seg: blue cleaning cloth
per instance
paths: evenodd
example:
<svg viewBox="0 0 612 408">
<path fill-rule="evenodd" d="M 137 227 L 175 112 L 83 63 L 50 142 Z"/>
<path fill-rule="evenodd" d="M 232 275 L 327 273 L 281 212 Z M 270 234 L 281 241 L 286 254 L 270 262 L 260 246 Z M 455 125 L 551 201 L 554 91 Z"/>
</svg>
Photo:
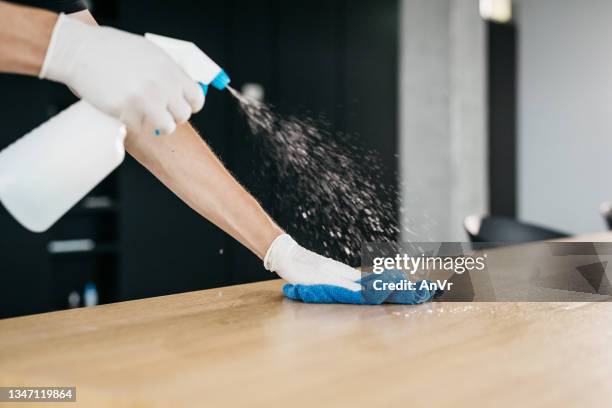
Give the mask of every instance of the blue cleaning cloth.
<svg viewBox="0 0 612 408">
<path fill-rule="evenodd" d="M 414 289 L 399 289 L 391 290 L 387 288 L 381 290 L 381 282 L 392 283 L 399 283 L 407 278 L 400 270 L 387 270 L 380 274 L 368 274 L 359 281 L 363 288 L 359 291 L 352 291 L 338 286 L 328 285 L 318 285 L 284 284 L 283 289 L 284 295 L 288 298 L 309 303 L 340 303 L 364 305 L 378 305 L 384 303 L 407 304 L 419 304 L 427 301 L 442 294 L 442 290 L 431 290 L 425 285 L 421 286 L 422 281 L 416 282 Z"/>
</svg>

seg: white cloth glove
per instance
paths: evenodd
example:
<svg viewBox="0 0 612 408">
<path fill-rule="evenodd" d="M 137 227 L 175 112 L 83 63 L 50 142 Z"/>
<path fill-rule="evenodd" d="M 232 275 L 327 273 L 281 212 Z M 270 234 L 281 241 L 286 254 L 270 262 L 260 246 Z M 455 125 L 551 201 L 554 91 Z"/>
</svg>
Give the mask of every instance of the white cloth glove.
<svg viewBox="0 0 612 408">
<path fill-rule="evenodd" d="M 39 77 L 66 84 L 81 97 L 100 110 L 117 118 L 133 132 L 152 132 L 156 130 L 164 134 L 172 133 L 177 125 L 188 120 L 191 115 L 203 108 L 204 94 L 198 84 L 159 47 L 143 37 L 108 27 L 92 26 L 60 14 L 51 38 Z"/>
<path fill-rule="evenodd" d="M 287 234 L 282 234 L 273 241 L 264 258 L 264 266 L 267 270 L 275 272 L 282 278 L 292 284 L 302 284 L 306 285 L 323 284 L 339 286 L 350 290 L 357 291 L 361 289 L 361 285 L 357 283 L 361 276 L 359 271 L 344 264 L 322 256 L 302 247 Z"/>
</svg>

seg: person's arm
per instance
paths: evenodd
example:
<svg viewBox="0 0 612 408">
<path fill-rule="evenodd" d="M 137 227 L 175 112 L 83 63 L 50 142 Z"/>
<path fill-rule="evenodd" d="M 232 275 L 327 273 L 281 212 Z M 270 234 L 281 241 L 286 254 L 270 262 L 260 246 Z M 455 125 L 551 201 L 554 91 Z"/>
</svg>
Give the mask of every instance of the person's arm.
<svg viewBox="0 0 612 408">
<path fill-rule="evenodd" d="M 128 134 L 125 145 L 127 151 L 172 191 L 193 209 L 237 240 L 263 260 L 266 268 L 277 273 L 286 280 L 295 284 L 325 284 L 339 286 L 352 290 L 360 290 L 360 285 L 354 282 L 360 278 L 360 272 L 345 265 L 302 248 L 277 225 L 253 197 L 233 178 L 191 125 L 186 124 L 179 127 L 174 134 L 158 139 L 146 134 Z"/>
<path fill-rule="evenodd" d="M 255 199 L 235 180 L 189 123 L 179 127 L 171 137 L 153 138 L 149 135 L 130 134 L 126 140 L 126 150 L 180 198 L 201 215 L 226 232 L 262 259 L 273 240 L 284 232 L 266 213 Z"/>
<path fill-rule="evenodd" d="M 276 225 L 255 199 L 233 178 L 191 125 L 187 123 L 178 127 L 171 137 L 152 137 L 148 134 L 130 132 L 125 143 L 126 150 L 181 199 L 202 216 L 219 227 L 262 259 L 274 239 L 283 233 L 282 229 Z M 97 23 L 88 10 L 69 15 L 93 26 Z"/>
<path fill-rule="evenodd" d="M 198 213 L 227 233 L 264 261 L 265 268 L 277 273 L 287 281 L 297 284 L 326 284 L 340 286 L 353 290 L 360 290 L 360 285 L 354 282 L 361 277 L 358 271 L 345 265 L 307 250 L 299 245 L 279 227 L 252 196 L 231 175 L 196 131 L 188 122 L 179 126 L 173 134 L 162 137 L 153 137 L 147 133 L 129 132 L 125 142 L 126 150 L 175 194 Z M 96 24 L 88 10 L 70 15 L 89 24 Z"/>
<path fill-rule="evenodd" d="M 52 12 L 42 9 L 20 6 L 0 1 L 0 72 L 13 73 L 36 76 L 40 72 L 58 15 Z"/>
</svg>

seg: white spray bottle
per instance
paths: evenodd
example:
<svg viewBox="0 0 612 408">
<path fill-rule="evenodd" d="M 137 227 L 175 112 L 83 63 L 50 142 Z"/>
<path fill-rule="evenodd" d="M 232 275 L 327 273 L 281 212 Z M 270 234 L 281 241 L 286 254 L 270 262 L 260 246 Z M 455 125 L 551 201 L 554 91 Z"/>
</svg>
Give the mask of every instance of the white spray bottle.
<svg viewBox="0 0 612 408">
<path fill-rule="evenodd" d="M 116 168 L 120 165 L 125 156 L 124 141 L 126 134 L 126 127 L 116 119 L 96 109 L 85 101 L 79 101 L 42 124 L 0 152 L 0 201 L 11 215 L 26 228 L 34 232 L 43 232 L 51 226 Z M 199 82 L 205 95 L 209 84 L 221 90 L 231 81 L 225 72 L 193 43 L 152 34 L 145 34 L 146 38 L 163 48 L 195 81 Z"/>
</svg>

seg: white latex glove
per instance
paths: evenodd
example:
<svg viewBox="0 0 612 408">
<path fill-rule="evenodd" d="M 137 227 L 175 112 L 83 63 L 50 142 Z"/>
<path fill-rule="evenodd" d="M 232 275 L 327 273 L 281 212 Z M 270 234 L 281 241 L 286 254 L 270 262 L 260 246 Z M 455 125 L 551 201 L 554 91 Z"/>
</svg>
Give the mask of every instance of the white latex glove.
<svg viewBox="0 0 612 408">
<path fill-rule="evenodd" d="M 158 130 L 164 134 L 172 133 L 177 125 L 188 120 L 191 115 L 203 108 L 204 96 L 198 84 L 160 48 L 143 37 L 108 27 L 92 26 L 60 14 L 54 29 L 39 77 L 66 84 L 81 97 L 100 110 L 117 118 L 131 130 L 137 132 L 151 132 Z"/>
<path fill-rule="evenodd" d="M 264 265 L 267 270 L 275 272 L 282 278 L 290 283 L 310 285 L 317 284 L 325 284 L 339 286 L 355 291 L 360 290 L 361 286 L 356 281 L 362 277 L 359 271 L 344 264 L 317 254 L 302 247 L 287 234 L 282 234 L 273 241 L 264 258 Z"/>
</svg>

